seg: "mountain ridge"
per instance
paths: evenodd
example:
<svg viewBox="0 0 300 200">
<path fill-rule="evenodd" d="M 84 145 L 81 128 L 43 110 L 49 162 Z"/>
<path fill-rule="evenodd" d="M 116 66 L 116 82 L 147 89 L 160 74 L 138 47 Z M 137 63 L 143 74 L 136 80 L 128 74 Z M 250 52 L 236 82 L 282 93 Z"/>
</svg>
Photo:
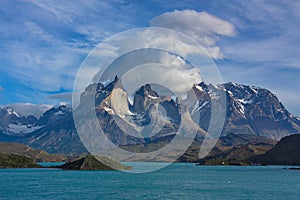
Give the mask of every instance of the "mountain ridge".
<svg viewBox="0 0 300 200">
<path fill-rule="evenodd" d="M 161 96 L 151 88 L 151 84 L 143 86 L 135 93 L 135 98 L 132 106 L 128 100 L 128 96 L 120 80 L 117 76 L 113 81 L 105 85 L 98 83 L 93 84 L 87 87 L 81 95 L 81 101 L 80 106 L 84 107 L 84 102 L 90 98 L 94 91 L 96 91 L 95 101 L 96 113 L 99 119 L 99 123 L 109 138 L 118 145 L 137 144 L 150 142 L 176 133 L 182 120 L 188 122 L 183 130 L 187 132 L 194 130 L 198 131 L 196 138 L 200 139 L 203 138 L 208 127 L 211 113 L 211 98 L 218 97 L 218 91 L 222 90 L 226 95 L 227 103 L 225 125 L 221 135 L 233 133 L 238 134 L 249 134 L 278 140 L 288 135 L 300 132 L 300 120 L 287 111 L 274 94 L 265 89 L 257 87 L 238 84 L 230 82 L 222 84 L 221 86 L 211 86 L 204 83 L 194 84 L 190 91 L 196 94 L 198 99 L 194 107 L 194 111 L 199 112 L 201 116 L 199 123 L 195 122 L 192 124 L 193 119 L 182 106 L 179 99 L 173 100 L 173 98 L 165 96 Z M 24 134 L 6 134 L 5 127 L 0 126 L 0 141 L 14 141 L 24 143 L 38 149 L 43 149 L 50 153 L 56 153 L 75 154 L 87 151 L 81 142 L 75 127 L 72 114 L 72 109 L 65 106 L 60 106 L 49 109 L 38 119 L 33 122 L 34 126 L 39 128 L 31 132 Z M 162 128 L 158 130 L 158 134 L 153 136 L 151 132 L 140 132 L 148 136 L 147 139 L 139 139 L 125 133 L 123 129 L 124 127 L 134 131 L 140 130 L 144 127 L 154 127 L 156 125 Z M 118 127 L 119 123 L 116 123 L 116 119 L 122 121 L 123 127 Z M 209 87 L 214 87 L 214 92 L 209 91 Z M 163 117 L 159 116 L 161 112 L 165 113 Z M 3 116 L 0 115 L 0 121 L 3 121 Z M 14 125 L 29 125 L 17 123 Z M 150 119 L 156 119 L 155 123 Z M 190 126 L 199 126 L 193 128 Z"/>
</svg>

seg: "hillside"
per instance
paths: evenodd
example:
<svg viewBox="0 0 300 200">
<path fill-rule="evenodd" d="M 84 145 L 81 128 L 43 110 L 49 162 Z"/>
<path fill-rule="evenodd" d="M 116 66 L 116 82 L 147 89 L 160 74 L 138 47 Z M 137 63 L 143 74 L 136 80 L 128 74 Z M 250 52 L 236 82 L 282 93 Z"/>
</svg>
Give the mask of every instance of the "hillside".
<svg viewBox="0 0 300 200">
<path fill-rule="evenodd" d="M 266 152 L 272 148 L 278 141 L 258 136 L 251 135 L 235 134 L 232 133 L 221 137 L 213 143 L 216 143 L 214 147 L 211 151 L 206 157 L 199 160 L 199 151 L 202 144 L 202 140 L 195 140 L 183 155 L 178 158 L 176 162 L 200 162 L 206 164 L 219 161 L 220 165 L 225 160 L 230 160 L 235 162 L 246 162 L 246 159 L 252 156 L 262 154 Z M 171 141 L 173 137 L 169 136 L 157 140 L 146 144 L 133 145 L 129 145 L 121 146 L 121 148 L 127 151 L 139 153 L 144 152 L 149 152 L 154 151 L 163 147 Z M 168 161 L 172 160 L 168 157 L 164 157 L 156 157 L 155 160 L 147 160 L 150 161 Z M 124 161 L 145 161 L 145 158 L 142 159 L 138 157 L 131 157 Z M 172 156 L 172 151 L 168 153 Z"/>
<path fill-rule="evenodd" d="M 26 145 L 18 143 L 12 143 L 0 142 L 0 153 L 7 154 L 13 154 L 30 158 L 36 161 L 37 162 L 54 162 L 63 161 L 67 160 L 67 157 L 62 155 L 48 154 L 46 151 L 42 150 L 37 150 Z"/>
<path fill-rule="evenodd" d="M 264 154 L 263 155 L 259 155 L 249 158 L 248 160 L 254 164 L 269 165 L 300 165 L 300 134 L 296 134 L 289 136 L 285 137 L 278 142 L 275 146 Z"/>
<path fill-rule="evenodd" d="M 36 164 L 36 162 L 32 159 L 24 156 L 16 155 L 11 154 L 11 155 L 0 153 L 0 168 L 37 168 L 41 167 L 40 165 Z"/>
</svg>

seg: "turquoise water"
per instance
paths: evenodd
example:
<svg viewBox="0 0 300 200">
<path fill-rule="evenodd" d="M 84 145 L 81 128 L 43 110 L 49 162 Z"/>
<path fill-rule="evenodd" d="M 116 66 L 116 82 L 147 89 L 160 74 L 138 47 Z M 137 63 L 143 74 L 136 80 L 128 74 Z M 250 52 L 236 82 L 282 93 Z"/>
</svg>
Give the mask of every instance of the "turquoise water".
<svg viewBox="0 0 300 200">
<path fill-rule="evenodd" d="M 59 166 L 65 164 L 65 162 L 40 162 L 36 163 L 44 167 Z"/>
<path fill-rule="evenodd" d="M 300 199 L 300 170 L 287 170 L 280 166 L 265 166 L 249 167 L 227 166 L 194 166 L 193 164 L 179 163 L 175 163 L 159 171 L 143 174 L 134 174 L 116 171 L 66 171 L 54 169 L 0 169 L 0 199 L 265 199 Z M 156 165 L 152 163 L 135 163 L 135 165 Z"/>
</svg>

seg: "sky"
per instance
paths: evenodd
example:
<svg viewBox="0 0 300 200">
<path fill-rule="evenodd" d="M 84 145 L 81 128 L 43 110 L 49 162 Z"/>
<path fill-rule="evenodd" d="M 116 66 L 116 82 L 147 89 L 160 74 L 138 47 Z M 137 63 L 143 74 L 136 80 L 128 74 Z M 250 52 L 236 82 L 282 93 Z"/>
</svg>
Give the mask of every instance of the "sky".
<svg viewBox="0 0 300 200">
<path fill-rule="evenodd" d="M 118 33 L 136 28 L 153 27 L 160 27 L 172 29 L 187 34 L 204 47 L 219 69 L 224 82 L 232 81 L 236 83 L 254 85 L 271 90 L 291 113 L 300 116 L 299 102 L 300 96 L 300 55 L 299 51 L 300 41 L 300 3 L 296 0 L 226 0 L 222 1 L 216 0 L 144 0 L 127 0 L 46 0 L 42 1 L 34 0 L 0 0 L 0 105 L 10 104 L 23 102 L 37 104 L 55 104 L 61 101 L 66 101 L 72 91 L 76 73 L 85 58 L 93 48 L 104 40 Z"/>
</svg>

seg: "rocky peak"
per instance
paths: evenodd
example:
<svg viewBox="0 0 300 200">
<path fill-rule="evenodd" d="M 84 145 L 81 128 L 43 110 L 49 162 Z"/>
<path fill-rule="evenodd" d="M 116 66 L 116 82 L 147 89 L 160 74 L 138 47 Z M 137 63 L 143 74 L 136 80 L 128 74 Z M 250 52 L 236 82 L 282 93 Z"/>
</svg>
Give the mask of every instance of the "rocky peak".
<svg viewBox="0 0 300 200">
<path fill-rule="evenodd" d="M 284 120 L 288 118 L 289 114 L 282 104 L 275 95 L 268 90 L 256 87 L 243 85 L 239 85 L 231 82 L 224 84 L 227 93 L 229 97 L 229 100 L 232 106 L 237 109 L 240 114 L 245 117 L 249 117 L 253 119 L 259 117 L 265 117 L 277 121 Z"/>
<path fill-rule="evenodd" d="M 39 124 L 37 125 L 44 126 L 42 125 L 53 123 L 60 119 L 64 118 L 67 114 L 71 114 L 71 110 L 72 111 L 70 107 L 66 105 L 62 105 L 60 106 L 54 107 L 48 110 L 42 115 L 37 123 Z"/>
<path fill-rule="evenodd" d="M 12 107 L 8 106 L 9 107 L 0 108 L 0 131 L 7 135 L 24 135 L 35 130 L 35 129 L 39 127 L 34 127 L 36 124 L 38 120 L 37 118 L 31 115 L 27 116 L 23 116 L 15 111 Z"/>
<path fill-rule="evenodd" d="M 193 89 L 200 91 L 203 91 L 208 92 L 209 91 L 208 86 L 203 82 L 199 82 L 201 83 L 195 84 L 193 85 Z"/>
<path fill-rule="evenodd" d="M 114 77 L 116 78 L 105 87 L 102 89 L 108 92 L 110 92 L 115 88 L 119 88 L 123 89 L 123 84 L 122 86 L 121 79 L 117 76 Z"/>
<path fill-rule="evenodd" d="M 300 132 L 299 120 L 287 111 L 282 104 L 274 94 L 268 90 L 262 88 L 238 84 L 230 82 L 231 83 L 225 83 L 224 85 L 227 95 L 227 121 L 225 129 L 232 129 L 235 133 L 242 132 L 249 134 L 256 134 L 261 136 L 268 137 L 274 139 L 279 139 L 290 134 Z"/>
<path fill-rule="evenodd" d="M 20 113 L 19 115 L 12 107 L 8 106 L 3 109 L 3 110 L 5 113 L 5 115 L 13 115 L 17 117 L 20 117 Z"/>
<path fill-rule="evenodd" d="M 147 85 L 143 86 L 135 93 L 132 107 L 132 111 L 137 113 L 141 113 L 148 109 L 150 105 L 157 102 L 159 98 L 159 95 L 153 90 L 149 84 L 145 84 Z"/>
</svg>

